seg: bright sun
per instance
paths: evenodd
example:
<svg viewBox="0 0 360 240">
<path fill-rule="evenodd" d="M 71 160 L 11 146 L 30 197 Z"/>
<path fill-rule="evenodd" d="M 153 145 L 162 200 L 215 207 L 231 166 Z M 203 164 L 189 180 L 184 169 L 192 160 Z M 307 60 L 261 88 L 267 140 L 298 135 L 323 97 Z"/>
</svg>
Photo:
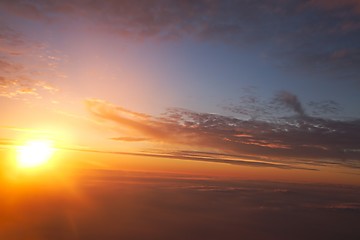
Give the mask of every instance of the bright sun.
<svg viewBox="0 0 360 240">
<path fill-rule="evenodd" d="M 31 168 L 39 166 L 44 164 L 49 160 L 53 153 L 54 152 L 53 143 L 51 140 L 33 140 L 28 142 L 24 145 L 19 147 L 17 153 L 18 163 L 21 168 Z"/>
</svg>

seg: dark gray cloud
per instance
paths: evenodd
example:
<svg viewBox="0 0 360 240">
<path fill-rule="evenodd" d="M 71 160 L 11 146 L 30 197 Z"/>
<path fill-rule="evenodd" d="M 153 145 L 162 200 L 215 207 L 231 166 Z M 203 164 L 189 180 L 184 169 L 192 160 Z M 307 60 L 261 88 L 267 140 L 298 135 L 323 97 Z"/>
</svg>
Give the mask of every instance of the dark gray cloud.
<svg viewBox="0 0 360 240">
<path fill-rule="evenodd" d="M 359 57 L 360 41 L 360 17 L 358 0 L 336 1 L 306 0 L 292 0 L 288 1 L 276 0 L 269 1 L 261 0 L 250 1 L 244 0 L 210 0 L 188 1 L 177 0 L 167 1 L 161 0 L 139 1 L 123 0 L 119 1 L 81 0 L 66 1 L 50 0 L 34 0 L 30 1 L 16 0 L 3 0 L 1 4 L 3 11 L 28 19 L 49 22 L 80 19 L 89 19 L 93 28 L 133 38 L 177 39 L 191 37 L 198 40 L 219 41 L 240 46 L 261 46 L 262 51 L 266 54 L 272 56 L 272 62 L 289 70 L 301 69 L 316 75 L 332 78 L 359 80 L 360 75 L 359 71 L 360 61 Z"/>
<path fill-rule="evenodd" d="M 302 105 L 297 96 L 289 92 L 285 91 L 280 91 L 282 92 L 277 93 L 274 100 L 281 105 L 292 110 L 297 114 L 300 116 L 304 116 L 305 114 L 305 112 Z"/>
</svg>

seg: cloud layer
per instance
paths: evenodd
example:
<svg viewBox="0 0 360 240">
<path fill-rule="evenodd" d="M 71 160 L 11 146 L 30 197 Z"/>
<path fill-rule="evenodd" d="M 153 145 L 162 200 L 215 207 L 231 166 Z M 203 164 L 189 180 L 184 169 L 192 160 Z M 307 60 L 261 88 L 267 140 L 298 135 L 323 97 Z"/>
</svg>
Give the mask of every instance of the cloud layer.
<svg viewBox="0 0 360 240">
<path fill-rule="evenodd" d="M 131 172 L 111 170 L 96 170 L 82 171 L 78 169 L 76 193 L 81 193 L 82 199 L 77 199 L 73 189 L 54 187 L 50 184 L 56 180 L 53 176 L 48 186 L 43 182 L 28 188 L 29 183 L 23 183 L 24 188 L 6 192 L 4 187 L 0 189 L 3 196 L 0 200 L 1 217 L 0 236 L 9 240 L 34 239 L 44 240 L 51 239 L 76 239 L 80 240 L 115 239 L 155 239 L 159 240 L 168 239 L 180 240 L 185 239 L 256 239 L 260 240 L 277 239 L 282 240 L 323 239 L 358 239 L 360 235 L 358 224 L 360 213 L 359 187 L 333 185 L 299 184 L 246 181 L 222 181 L 177 174 L 142 172 Z M 11 189 L 13 185 L 2 183 L 2 185 Z"/>
<path fill-rule="evenodd" d="M 313 117 L 305 114 L 297 97 L 289 93 L 283 98 L 278 99 L 299 114 L 289 117 L 275 118 L 270 121 L 251 119 L 247 120 L 231 117 L 213 114 L 195 112 L 184 109 L 170 109 L 160 117 L 138 115 L 111 104 L 97 99 L 87 99 L 86 104 L 88 111 L 106 126 L 117 129 L 124 134 L 123 128 L 132 137 L 149 139 L 149 141 L 173 144 L 192 149 L 200 148 L 215 150 L 228 154 L 234 154 L 243 159 L 254 160 L 263 160 L 281 163 L 302 163 L 315 165 L 330 164 L 339 164 L 358 168 L 360 157 L 360 120 L 336 120 Z M 186 155 L 178 154 L 180 158 Z"/>
<path fill-rule="evenodd" d="M 218 41 L 242 47 L 255 46 L 260 46 L 266 55 L 271 55 L 275 60 L 276 64 L 330 78 L 358 80 L 360 76 L 359 69 L 360 61 L 358 57 L 360 49 L 360 19 L 359 4 L 358 0 L 334 1 L 312 0 L 293 0 L 289 1 L 275 0 L 238 1 L 230 0 L 221 1 L 216 0 L 185 1 L 179 0 L 165 1 L 161 0 L 139 1 L 123 0 L 119 1 L 83 0 L 66 1 L 50 0 L 25 1 L 19 0 L 6 0 L 1 2 L 3 10 L 11 14 L 27 19 L 49 23 L 60 21 L 84 19 L 88 20 L 94 29 L 113 33 L 121 36 L 142 39 L 152 38 L 173 40 L 190 37 L 197 40 Z"/>
</svg>

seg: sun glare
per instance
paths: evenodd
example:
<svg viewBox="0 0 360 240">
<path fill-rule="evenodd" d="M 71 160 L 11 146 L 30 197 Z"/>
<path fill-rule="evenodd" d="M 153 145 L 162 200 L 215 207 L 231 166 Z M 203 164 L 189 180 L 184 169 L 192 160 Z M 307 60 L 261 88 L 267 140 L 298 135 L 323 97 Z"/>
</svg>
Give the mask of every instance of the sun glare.
<svg viewBox="0 0 360 240">
<path fill-rule="evenodd" d="M 53 143 L 51 140 L 33 140 L 28 142 L 24 145 L 19 147 L 17 155 L 19 167 L 24 168 L 31 168 L 39 166 L 44 164 L 49 160 L 53 153 L 54 152 Z"/>
</svg>

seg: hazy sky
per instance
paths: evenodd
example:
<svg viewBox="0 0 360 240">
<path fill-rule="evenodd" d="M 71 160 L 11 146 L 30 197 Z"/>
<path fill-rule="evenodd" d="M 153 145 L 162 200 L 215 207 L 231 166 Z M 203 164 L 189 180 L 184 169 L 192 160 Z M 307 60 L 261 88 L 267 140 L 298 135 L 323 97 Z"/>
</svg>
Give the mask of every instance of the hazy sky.
<svg viewBox="0 0 360 240">
<path fill-rule="evenodd" d="M 59 147 L 82 151 L 113 152 L 176 159 L 202 161 L 261 167 L 317 171 L 322 167 L 345 168 L 357 177 L 360 157 L 360 93 L 360 49 L 360 3 L 356 0 L 332 1 L 319 0 L 229 1 L 202 0 L 196 1 L 114 1 L 91 1 L 83 0 L 65 1 L 47 0 L 27 1 L 1 0 L 0 7 L 0 91 L 2 115 L 0 121 L 3 147 L 18 144 L 25 139 L 43 136 L 54 139 Z"/>
</svg>

